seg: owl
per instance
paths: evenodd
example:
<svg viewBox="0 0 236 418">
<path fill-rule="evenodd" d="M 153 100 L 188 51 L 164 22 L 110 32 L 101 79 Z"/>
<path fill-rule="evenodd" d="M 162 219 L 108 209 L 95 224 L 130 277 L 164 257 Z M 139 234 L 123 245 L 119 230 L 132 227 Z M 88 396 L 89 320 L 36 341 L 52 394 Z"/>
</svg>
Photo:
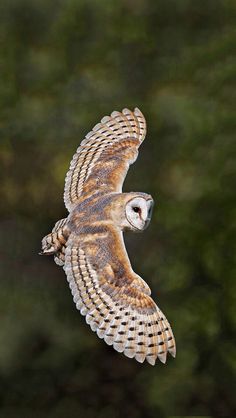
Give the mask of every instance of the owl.
<svg viewBox="0 0 236 418">
<path fill-rule="evenodd" d="M 176 353 L 175 339 L 168 321 L 151 297 L 151 290 L 145 281 L 133 271 L 123 240 L 123 231 L 142 232 L 150 222 L 154 202 L 149 194 L 140 192 L 122 193 L 122 186 L 129 167 L 137 159 L 138 150 L 146 135 L 146 121 L 140 110 L 136 107 L 133 112 L 125 108 L 120 112 L 115 111 L 109 116 L 105 116 L 92 130 L 81 143 L 73 157 L 65 180 L 64 199 L 65 205 L 69 213 L 67 217 L 58 221 L 50 234 L 42 238 L 42 255 L 54 255 L 55 262 L 64 268 L 76 307 L 85 318 L 93 331 L 109 345 L 119 352 L 142 363 L 145 359 L 151 366 L 155 364 L 157 358 L 165 364 L 168 351 L 174 358 Z"/>
</svg>

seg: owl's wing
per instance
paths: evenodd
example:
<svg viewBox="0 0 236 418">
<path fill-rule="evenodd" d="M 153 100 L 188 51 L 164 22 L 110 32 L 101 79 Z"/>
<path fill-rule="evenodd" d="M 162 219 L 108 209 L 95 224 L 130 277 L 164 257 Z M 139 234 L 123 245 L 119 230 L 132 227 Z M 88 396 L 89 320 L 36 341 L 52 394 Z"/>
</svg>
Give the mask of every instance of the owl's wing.
<svg viewBox="0 0 236 418">
<path fill-rule="evenodd" d="M 90 233 L 82 243 L 76 235 L 72 235 L 67 244 L 64 267 L 76 306 L 85 317 L 92 330 L 96 332 L 99 337 L 104 339 L 108 345 L 112 345 L 118 352 L 122 352 L 128 357 L 133 358 L 142 363 L 145 359 L 154 366 L 157 356 L 162 362 L 166 361 L 167 351 L 175 357 L 176 350 L 174 337 L 169 322 L 150 296 L 150 290 L 147 284 L 137 275 L 133 272 L 124 246 L 122 233 L 107 233 L 105 230 L 96 235 L 96 239 Z"/>
<path fill-rule="evenodd" d="M 145 137 L 146 133 L 146 124 L 145 119 L 140 110 L 136 108 L 133 112 L 124 108 L 122 112 L 115 111 L 109 116 L 105 116 L 86 136 L 75 153 L 71 162 L 69 170 L 66 176 L 64 194 L 64 200 L 66 208 L 71 211 L 82 193 L 86 196 L 97 193 L 121 192 L 124 180 L 129 167 L 136 159 L 138 155 L 138 149 Z"/>
</svg>

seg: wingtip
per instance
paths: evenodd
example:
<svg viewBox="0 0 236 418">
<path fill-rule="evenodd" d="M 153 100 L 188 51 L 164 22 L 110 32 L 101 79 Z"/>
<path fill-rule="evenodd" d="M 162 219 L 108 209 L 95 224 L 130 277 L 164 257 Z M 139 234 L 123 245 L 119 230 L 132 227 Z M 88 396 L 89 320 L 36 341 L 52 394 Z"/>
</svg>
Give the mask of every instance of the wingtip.
<svg viewBox="0 0 236 418">
<path fill-rule="evenodd" d="M 154 366 L 156 362 L 156 359 L 152 357 L 146 357 L 146 361 L 151 365 Z"/>
<path fill-rule="evenodd" d="M 175 347 L 171 349 L 168 349 L 168 351 L 174 359 L 176 356 L 176 347 Z"/>
<path fill-rule="evenodd" d="M 167 359 L 167 353 L 165 352 L 166 353 L 160 354 L 159 353 L 158 358 L 164 365 L 166 363 Z"/>
<path fill-rule="evenodd" d="M 137 354 L 136 353 L 135 358 L 139 363 L 143 363 L 145 360 L 145 354 Z"/>
<path fill-rule="evenodd" d="M 141 111 L 138 107 L 135 107 L 134 112 L 136 114 L 138 114 L 143 116 L 142 112 Z"/>
<path fill-rule="evenodd" d="M 123 114 L 126 115 L 132 113 L 130 110 L 131 109 L 125 108 L 123 108 L 122 111 Z"/>
<path fill-rule="evenodd" d="M 128 114 L 133 113 L 137 115 L 141 115 L 143 116 L 142 112 L 141 111 L 138 107 L 135 107 L 133 111 L 131 111 L 131 110 L 127 108 L 123 108 L 122 111 L 123 114 Z"/>
<path fill-rule="evenodd" d="M 117 111 L 115 110 L 111 113 L 111 117 L 115 117 L 120 115 L 121 114 Z"/>
</svg>

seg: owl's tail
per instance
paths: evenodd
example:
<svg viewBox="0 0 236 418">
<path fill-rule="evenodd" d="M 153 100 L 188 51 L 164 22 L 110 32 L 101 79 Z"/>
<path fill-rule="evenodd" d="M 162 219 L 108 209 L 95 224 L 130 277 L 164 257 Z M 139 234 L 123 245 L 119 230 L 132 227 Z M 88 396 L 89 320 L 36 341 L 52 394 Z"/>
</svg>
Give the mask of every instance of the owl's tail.
<svg viewBox="0 0 236 418">
<path fill-rule="evenodd" d="M 45 236 L 42 240 L 42 251 L 38 254 L 43 255 L 54 255 L 54 260 L 58 265 L 62 266 L 64 265 L 65 255 L 65 245 L 69 235 L 69 231 L 67 225 L 67 218 L 66 218 L 59 220 L 55 225 L 51 233 Z"/>
</svg>

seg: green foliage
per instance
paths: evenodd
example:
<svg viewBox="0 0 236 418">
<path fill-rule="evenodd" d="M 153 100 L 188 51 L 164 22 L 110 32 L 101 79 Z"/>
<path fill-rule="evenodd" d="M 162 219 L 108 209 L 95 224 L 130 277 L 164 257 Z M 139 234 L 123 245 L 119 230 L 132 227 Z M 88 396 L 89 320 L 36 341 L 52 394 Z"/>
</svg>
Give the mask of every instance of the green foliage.
<svg viewBox="0 0 236 418">
<path fill-rule="evenodd" d="M 0 273 L 1 280 L 0 373 L 1 417 L 120 417 L 126 415 L 135 418 L 165 416 L 233 416 L 235 408 L 234 389 L 236 362 L 233 340 L 235 333 L 236 218 L 235 201 L 236 168 L 235 161 L 235 88 L 236 60 L 235 55 L 236 33 L 235 29 L 236 5 L 233 0 L 208 0 L 195 2 L 190 0 L 133 0 L 114 2 L 102 0 L 13 0 L 0 2 L 0 106 L 1 112 L 0 135 L 1 212 Z M 135 166 L 131 170 L 125 183 L 125 190 L 149 191 L 157 201 L 151 225 L 144 235 L 127 235 L 126 240 L 134 269 L 146 279 L 152 288 L 153 296 L 172 323 L 177 342 L 177 358 L 156 366 L 140 365 L 113 351 L 93 334 L 75 309 L 63 272 L 51 260 L 38 258 L 41 237 L 50 231 L 55 222 L 65 215 L 62 197 L 64 178 L 71 157 L 82 138 L 100 118 L 115 109 L 139 106 L 148 121 L 148 135 Z"/>
</svg>

